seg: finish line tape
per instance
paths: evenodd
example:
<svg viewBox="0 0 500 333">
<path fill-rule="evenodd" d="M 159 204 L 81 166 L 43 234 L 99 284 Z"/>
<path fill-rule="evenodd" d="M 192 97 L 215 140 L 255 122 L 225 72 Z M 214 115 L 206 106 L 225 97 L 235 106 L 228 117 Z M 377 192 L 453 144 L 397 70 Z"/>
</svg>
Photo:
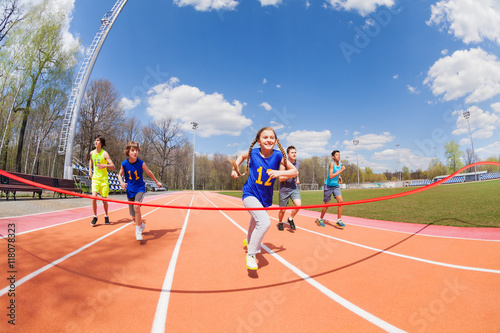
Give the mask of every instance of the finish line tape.
<svg viewBox="0 0 500 333">
<path fill-rule="evenodd" d="M 0 170 L 0 174 L 8 178 L 39 188 L 68 195 L 80 197 L 95 200 L 105 201 L 127 205 L 136 205 L 159 208 L 203 210 L 241 211 L 248 210 L 278 210 L 301 209 L 319 208 L 336 206 L 353 205 L 380 201 L 393 199 L 410 195 L 425 191 L 435 187 L 454 177 L 456 175 L 469 168 L 480 165 L 493 165 L 500 166 L 500 163 L 488 161 L 481 161 L 469 165 L 462 168 L 445 178 L 434 183 L 402 193 L 368 199 L 337 203 L 314 205 L 275 207 L 248 208 L 244 207 L 196 207 L 188 206 L 166 205 L 161 205 L 144 203 L 118 200 L 77 193 L 56 188 L 31 181 L 11 174 L 3 170 Z"/>
</svg>

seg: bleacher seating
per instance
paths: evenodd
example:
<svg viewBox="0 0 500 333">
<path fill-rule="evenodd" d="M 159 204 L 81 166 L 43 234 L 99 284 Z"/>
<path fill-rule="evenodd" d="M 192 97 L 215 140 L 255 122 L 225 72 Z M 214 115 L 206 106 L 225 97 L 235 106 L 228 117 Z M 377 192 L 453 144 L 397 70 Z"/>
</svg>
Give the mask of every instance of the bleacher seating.
<svg viewBox="0 0 500 333">
<path fill-rule="evenodd" d="M 119 182 L 117 173 L 112 171 L 108 171 L 109 191 L 115 193 L 122 193 L 126 191 L 122 189 L 122 188 Z M 91 181 L 88 177 L 89 168 L 75 164 L 73 167 L 76 170 L 84 174 L 86 176 L 75 176 L 75 179 L 78 179 L 79 183 L 88 186 L 90 192 L 91 185 Z"/>
<path fill-rule="evenodd" d="M 449 179 L 442 184 L 446 184 L 463 183 L 465 180 L 465 176 L 456 176 L 450 179 Z"/>
<path fill-rule="evenodd" d="M 500 178 L 500 172 L 494 172 L 496 173 L 492 173 L 482 174 L 481 176 L 481 180 L 488 180 L 493 179 Z"/>
<path fill-rule="evenodd" d="M 425 186 L 430 184 L 431 182 L 431 180 L 414 180 L 408 185 L 411 186 Z"/>
<path fill-rule="evenodd" d="M 118 174 L 114 171 L 108 171 L 108 175 L 109 185 L 110 192 L 121 193 L 126 192 L 122 188 L 119 182 L 118 178 Z M 79 183 L 89 187 L 91 186 L 91 182 L 88 178 L 88 173 L 89 171 L 87 167 L 81 166 L 76 164 L 72 167 L 79 172 L 83 173 L 86 176 L 80 176 L 82 175 L 75 176 L 75 180 Z M 162 191 L 167 190 L 165 187 L 159 188 L 153 180 L 144 178 L 145 185 L 147 190 L 158 191 Z"/>
</svg>

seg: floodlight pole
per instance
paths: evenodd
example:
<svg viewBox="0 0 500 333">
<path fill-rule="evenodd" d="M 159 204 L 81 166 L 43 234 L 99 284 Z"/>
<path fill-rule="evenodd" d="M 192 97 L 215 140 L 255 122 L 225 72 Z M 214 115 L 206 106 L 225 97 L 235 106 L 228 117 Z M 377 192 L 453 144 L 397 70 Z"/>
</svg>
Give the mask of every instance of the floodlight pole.
<svg viewBox="0 0 500 333">
<path fill-rule="evenodd" d="M 354 144 L 356 148 L 357 162 L 358 180 L 357 178 L 358 182 L 358 189 L 360 186 L 360 182 L 359 184 L 360 179 L 359 168 L 359 162 L 358 149 L 357 147 L 359 143 L 359 140 L 355 139 L 354 141 L 353 139 L 353 144 Z"/>
<path fill-rule="evenodd" d="M 467 110 L 463 112 L 464 119 L 465 118 L 467 121 L 470 138 L 472 149 L 472 160 L 473 164 L 475 162 L 475 158 L 473 142 L 471 133 L 469 120 L 470 116 L 470 111 Z M 475 181 L 477 181 L 477 175 L 476 166 L 474 166 Z"/>
<path fill-rule="evenodd" d="M 398 180 L 401 181 L 401 175 L 400 160 L 400 149 L 399 151 L 400 144 L 396 144 L 398 152 L 398 173 L 399 175 Z"/>
<path fill-rule="evenodd" d="M 198 129 L 199 125 L 199 124 L 195 122 L 191 122 L 193 131 L 193 138 L 194 136 L 193 143 L 193 152 L 192 171 L 192 189 L 194 192 L 195 188 L 195 146 L 196 130 Z"/>
</svg>

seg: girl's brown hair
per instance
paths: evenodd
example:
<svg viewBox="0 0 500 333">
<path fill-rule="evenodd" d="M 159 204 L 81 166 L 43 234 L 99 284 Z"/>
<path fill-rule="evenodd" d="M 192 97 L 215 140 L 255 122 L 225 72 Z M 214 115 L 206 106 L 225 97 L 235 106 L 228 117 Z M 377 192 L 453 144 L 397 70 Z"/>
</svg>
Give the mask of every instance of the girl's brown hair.
<svg viewBox="0 0 500 333">
<path fill-rule="evenodd" d="M 229 160 L 232 164 L 234 169 L 240 177 L 241 176 L 247 174 L 249 171 L 249 166 L 251 155 L 251 151 L 256 142 L 259 141 L 261 135 L 263 131 L 269 130 L 273 132 L 275 136 L 277 145 L 282 153 L 284 160 L 285 169 L 287 166 L 287 156 L 284 149 L 279 141 L 275 132 L 273 128 L 269 127 L 262 127 L 257 133 L 255 138 L 251 144 L 248 151 L 248 159 L 246 167 L 246 172 L 243 174 L 240 173 L 239 169 L 234 160 Z"/>
<path fill-rule="evenodd" d="M 140 151 L 140 148 L 138 143 L 134 141 L 130 141 L 127 145 L 125 150 L 124 152 L 127 157 L 129 157 L 129 153 L 132 148 L 134 148 Z"/>
</svg>

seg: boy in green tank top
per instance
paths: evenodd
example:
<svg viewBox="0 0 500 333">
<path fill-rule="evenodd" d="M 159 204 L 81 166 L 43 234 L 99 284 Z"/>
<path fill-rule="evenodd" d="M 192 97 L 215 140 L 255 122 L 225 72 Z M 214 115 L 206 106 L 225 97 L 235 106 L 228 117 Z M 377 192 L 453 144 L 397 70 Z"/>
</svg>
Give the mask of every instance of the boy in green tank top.
<svg viewBox="0 0 500 333">
<path fill-rule="evenodd" d="M 94 143 L 96 149 L 90 152 L 89 169 L 89 176 L 92 181 L 92 195 L 96 197 L 99 192 L 102 198 L 107 198 L 109 194 L 109 190 L 108 169 L 112 170 L 116 169 L 108 153 L 103 148 L 105 145 L 105 138 L 99 135 L 96 135 Z M 97 199 L 93 199 L 92 204 L 94 215 L 91 225 L 95 226 L 98 220 L 97 213 Z M 108 201 L 103 201 L 103 205 L 105 213 L 105 224 L 109 224 L 108 209 Z"/>
</svg>

